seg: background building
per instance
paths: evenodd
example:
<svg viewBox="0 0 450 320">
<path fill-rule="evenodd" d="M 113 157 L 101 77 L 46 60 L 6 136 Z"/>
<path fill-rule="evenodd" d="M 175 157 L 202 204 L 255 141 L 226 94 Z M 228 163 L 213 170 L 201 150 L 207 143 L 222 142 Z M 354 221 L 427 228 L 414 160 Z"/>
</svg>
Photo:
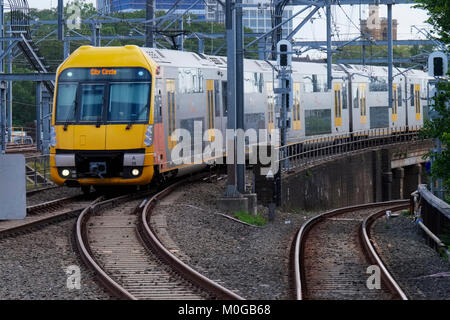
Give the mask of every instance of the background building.
<svg viewBox="0 0 450 320">
<path fill-rule="evenodd" d="M 271 13 L 270 8 L 265 9 L 251 8 L 244 8 L 243 21 L 243 25 L 250 28 L 255 32 L 260 33 L 264 33 L 272 29 Z M 200 20 L 211 21 L 223 24 L 225 20 L 223 7 L 215 0 L 200 0 L 190 9 L 190 13 L 197 15 Z M 140 10 L 145 9 L 146 0 L 97 0 L 97 11 L 107 14 L 113 12 L 122 12 Z M 156 11 L 167 11 L 172 7 L 176 0 L 155 0 Z M 183 13 L 194 4 L 197 0 L 181 0 L 175 13 Z M 284 26 L 283 37 L 286 37 L 292 30 L 292 19 Z M 292 17 L 292 9 L 287 7 L 283 13 L 283 20 Z M 259 4 L 261 0 L 243 0 L 244 4 Z"/>
<path fill-rule="evenodd" d="M 388 27 L 387 18 L 380 18 L 379 11 L 379 6 L 375 5 L 369 5 L 369 18 L 366 20 L 361 20 L 361 30 L 364 34 L 368 34 L 372 36 L 376 40 L 387 40 L 388 31 Z M 397 35 L 398 23 L 396 19 L 393 19 L 393 40 L 397 40 Z"/>
</svg>

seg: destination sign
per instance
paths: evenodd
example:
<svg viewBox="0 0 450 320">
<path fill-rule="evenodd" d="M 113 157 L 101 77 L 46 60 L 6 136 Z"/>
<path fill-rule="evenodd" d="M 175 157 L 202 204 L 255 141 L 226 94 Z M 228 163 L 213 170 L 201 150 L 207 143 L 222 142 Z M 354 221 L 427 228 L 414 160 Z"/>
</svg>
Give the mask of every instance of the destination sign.
<svg viewBox="0 0 450 320">
<path fill-rule="evenodd" d="M 76 81 L 76 82 L 89 81 L 150 81 L 151 79 L 150 73 L 147 69 L 138 67 L 133 67 L 129 68 L 123 67 L 119 67 L 115 68 L 111 67 L 101 67 L 95 68 L 89 67 L 91 68 L 71 68 L 63 70 L 59 76 L 58 81 L 62 81 L 64 82 L 69 81 L 71 82 Z"/>
</svg>

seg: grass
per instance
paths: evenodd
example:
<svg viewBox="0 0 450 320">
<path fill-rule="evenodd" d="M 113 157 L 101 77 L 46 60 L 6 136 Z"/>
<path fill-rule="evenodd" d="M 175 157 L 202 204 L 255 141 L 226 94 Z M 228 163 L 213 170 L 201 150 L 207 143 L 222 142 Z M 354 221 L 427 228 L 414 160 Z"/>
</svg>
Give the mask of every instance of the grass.
<svg viewBox="0 0 450 320">
<path fill-rule="evenodd" d="M 248 213 L 248 212 L 243 211 L 239 211 L 232 214 L 233 217 L 239 220 L 253 225 L 260 226 L 265 226 L 267 223 L 266 219 L 264 219 L 260 213 L 257 213 L 257 215 L 253 215 Z"/>
<path fill-rule="evenodd" d="M 401 215 L 406 216 L 410 216 L 410 210 L 409 209 L 407 210 L 403 210 L 401 213 Z"/>
</svg>

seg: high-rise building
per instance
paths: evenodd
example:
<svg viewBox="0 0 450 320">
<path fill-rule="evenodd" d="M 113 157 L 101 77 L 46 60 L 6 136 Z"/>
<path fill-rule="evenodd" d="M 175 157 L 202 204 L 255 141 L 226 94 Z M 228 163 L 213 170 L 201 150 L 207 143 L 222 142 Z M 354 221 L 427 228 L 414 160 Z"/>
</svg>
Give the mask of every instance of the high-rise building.
<svg viewBox="0 0 450 320">
<path fill-rule="evenodd" d="M 243 17 L 243 25 L 246 27 L 251 28 L 254 32 L 259 33 L 264 33 L 270 31 L 272 28 L 272 20 L 270 7 L 264 8 L 263 6 L 260 8 L 254 7 L 244 8 Z M 293 28 L 292 20 L 283 25 L 283 32 L 282 36 L 285 37 L 291 32 Z M 292 17 L 292 9 L 287 6 L 283 12 L 283 21 Z M 244 0 L 243 3 L 246 4 L 258 4 L 265 5 L 259 0 Z M 270 4 L 270 1 L 265 3 Z"/>
<path fill-rule="evenodd" d="M 224 8 L 215 0 L 205 0 L 196 2 L 196 0 L 181 0 L 174 13 L 183 13 L 189 8 L 189 12 L 196 15 L 200 20 L 213 21 L 219 23 L 224 23 L 225 19 L 224 14 Z M 264 7 L 264 5 L 259 8 L 255 7 L 244 7 L 243 12 L 243 26 L 251 29 L 257 33 L 264 33 L 272 30 L 272 24 L 271 11 L 269 6 Z M 97 10 L 102 13 L 121 12 L 132 11 L 145 9 L 146 0 L 97 0 Z M 155 11 L 167 11 L 172 8 L 176 0 L 155 0 Z M 293 29 L 292 20 L 283 25 L 283 37 L 286 37 Z M 283 11 L 283 21 L 292 17 L 292 9 L 288 7 Z M 262 0 L 243 0 L 243 4 L 258 4 Z"/>
<path fill-rule="evenodd" d="M 361 29 L 362 33 L 372 36 L 374 40 L 387 40 L 388 36 L 388 23 L 387 18 L 380 18 L 379 11 L 379 6 L 375 5 L 369 5 L 369 18 L 366 20 L 361 20 Z M 393 40 L 397 40 L 397 35 L 398 23 L 396 19 L 393 19 Z"/>
<path fill-rule="evenodd" d="M 102 13 L 106 14 L 114 12 L 130 12 L 145 9 L 146 0 L 97 0 L 97 10 Z M 199 19 L 206 19 L 206 13 L 205 11 L 206 7 L 205 2 L 201 1 L 191 0 L 183 0 L 177 5 L 177 9 L 173 12 L 176 14 L 178 13 L 180 14 L 185 12 L 189 8 L 190 8 L 189 12 L 198 16 Z M 177 0 L 154 0 L 155 10 L 158 11 L 166 11 L 170 9 L 174 4 Z"/>
</svg>

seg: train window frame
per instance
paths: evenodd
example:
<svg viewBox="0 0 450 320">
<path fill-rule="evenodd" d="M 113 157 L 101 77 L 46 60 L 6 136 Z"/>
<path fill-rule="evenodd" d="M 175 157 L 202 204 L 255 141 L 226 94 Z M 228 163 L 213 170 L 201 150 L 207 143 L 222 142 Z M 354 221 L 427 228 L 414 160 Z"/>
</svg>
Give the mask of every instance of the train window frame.
<svg viewBox="0 0 450 320">
<path fill-rule="evenodd" d="M 203 72 L 201 68 L 189 67 L 183 68 L 178 68 L 178 73 L 176 79 L 177 84 L 178 82 L 178 92 L 182 94 L 199 94 L 204 93 L 204 86 L 203 82 L 205 81 Z"/>
<path fill-rule="evenodd" d="M 151 86 L 151 82 L 147 81 L 125 81 L 121 82 L 115 82 L 108 84 L 108 97 L 106 111 L 106 123 L 109 124 L 122 124 L 127 123 L 140 124 L 144 124 L 148 122 L 149 121 L 151 92 L 152 88 Z M 145 118 L 146 119 L 132 120 L 128 120 L 116 121 L 110 120 L 109 115 L 109 111 L 111 104 L 111 89 L 113 85 L 117 85 L 120 84 L 147 84 L 148 86 L 147 100 L 145 106 L 147 110 L 147 114 Z"/>
<path fill-rule="evenodd" d="M 147 76 L 144 80 L 137 77 L 126 79 L 116 79 L 112 78 L 106 79 L 84 78 L 80 80 L 76 78 L 69 81 L 61 77 L 62 73 L 77 69 L 84 70 L 94 69 L 91 67 L 88 68 L 84 67 L 77 67 L 73 68 L 68 68 L 61 71 L 57 79 L 57 91 L 56 104 L 54 102 L 55 114 L 58 114 L 58 97 L 60 90 L 58 90 L 60 85 L 73 84 L 77 84 L 75 118 L 70 121 L 62 121 L 55 116 L 54 121 L 55 125 L 71 124 L 82 125 L 90 125 L 95 124 L 99 125 L 112 124 L 129 124 L 131 121 L 117 122 L 107 122 L 107 111 L 110 101 L 110 84 L 125 82 L 148 83 L 150 87 L 148 97 L 147 106 L 149 110 L 145 121 L 133 121 L 132 124 L 144 124 L 149 122 L 150 118 L 151 98 L 153 82 L 156 80 L 150 70 L 142 67 L 110 67 L 116 69 L 125 69 L 141 71 L 145 71 Z M 81 101 L 81 91 L 80 89 L 82 85 L 90 85 L 103 84 L 105 88 L 103 99 L 102 116 L 100 120 L 94 121 L 85 121 L 80 119 Z"/>
<path fill-rule="evenodd" d="M 108 83 L 102 82 L 80 82 L 79 85 L 77 100 L 78 100 L 78 108 L 76 109 L 77 113 L 77 122 L 84 124 L 92 124 L 96 123 L 103 124 L 105 123 L 105 110 L 106 102 L 109 101 L 109 88 Z M 103 91 L 102 104 L 100 110 L 101 112 L 100 117 L 94 120 L 82 120 L 83 104 L 82 86 L 103 86 Z"/>
<path fill-rule="evenodd" d="M 55 123 L 76 123 L 77 121 L 77 112 L 79 84 L 78 82 L 61 82 L 63 83 L 58 83 L 57 89 L 57 93 L 55 101 Z M 64 120 L 58 120 L 58 113 L 59 109 L 58 107 L 59 103 L 58 102 L 60 98 L 61 91 L 60 89 L 60 85 L 74 85 L 76 86 L 75 93 L 75 98 L 73 102 L 74 103 L 73 107 L 72 116 L 72 120 L 69 120 L 68 117 L 67 118 L 66 116 Z"/>
<path fill-rule="evenodd" d="M 348 107 L 348 86 L 346 82 L 344 82 L 346 81 L 342 82 L 342 109 L 346 110 Z"/>
</svg>

